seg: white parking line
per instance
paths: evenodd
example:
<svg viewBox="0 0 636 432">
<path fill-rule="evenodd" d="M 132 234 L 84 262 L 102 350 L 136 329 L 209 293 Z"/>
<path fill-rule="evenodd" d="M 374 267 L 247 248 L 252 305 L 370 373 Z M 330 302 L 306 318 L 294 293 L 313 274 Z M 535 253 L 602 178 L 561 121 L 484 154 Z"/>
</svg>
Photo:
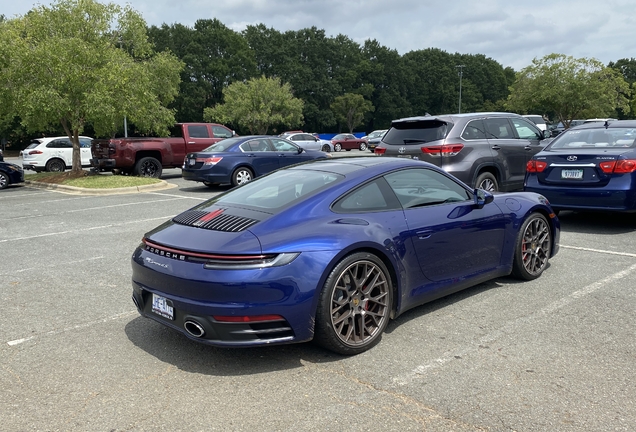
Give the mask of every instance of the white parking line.
<svg viewBox="0 0 636 432">
<path fill-rule="evenodd" d="M 167 216 L 137 220 L 111 224 L 81 229 L 75 229 L 66 231 L 50 233 L 32 236 L 23 237 L 8 239 L 0 240 L 0 243 L 4 243 L 8 242 L 28 240 L 30 239 L 46 237 L 59 235 L 63 235 L 73 233 L 96 230 L 132 224 L 160 220 L 167 220 L 172 218 L 177 215 L 169 215 Z"/>
<path fill-rule="evenodd" d="M 151 195 L 155 195 L 166 196 L 183 198 L 187 199 L 191 199 L 201 201 L 206 201 L 211 198 L 212 198 L 212 196 L 205 198 L 194 197 L 177 195 L 158 192 L 147 192 L 147 194 Z"/>
<path fill-rule="evenodd" d="M 632 257 L 636 258 L 636 254 L 634 253 L 618 252 L 602 250 L 587 248 L 582 247 L 566 246 L 561 245 L 560 247 L 567 249 L 577 250 L 584 251 L 600 253 L 605 254 L 623 256 Z"/>
<path fill-rule="evenodd" d="M 38 195 L 48 194 L 52 192 L 46 191 L 48 192 L 37 192 L 24 194 L 14 195 L 4 195 L 0 196 L 0 200 L 6 199 L 23 197 L 28 196 L 28 197 Z"/>
<path fill-rule="evenodd" d="M 104 256 L 98 256 L 84 259 L 65 262 L 57 262 L 54 264 L 43 265 L 39 265 L 36 267 L 27 268 L 19 269 L 14 270 L 7 273 L 0 273 L 0 276 L 7 276 L 12 274 L 21 273 L 29 271 L 41 270 L 46 268 L 55 267 L 60 267 L 78 264 L 80 263 L 92 261 L 99 260 L 104 258 Z"/>
<path fill-rule="evenodd" d="M 70 331 L 91 327 L 98 324 L 102 324 L 111 321 L 119 319 L 128 317 L 138 313 L 135 309 L 134 311 L 125 312 L 95 321 L 74 326 L 58 330 L 53 330 L 42 334 L 14 340 L 6 342 L 10 346 L 15 346 L 23 343 L 43 336 L 47 336 L 59 334 Z"/>
<path fill-rule="evenodd" d="M 472 353 L 479 351 L 479 347 L 492 342 L 504 336 L 515 332 L 518 327 L 527 327 L 529 323 L 541 319 L 547 315 L 564 307 L 582 297 L 587 296 L 605 287 L 608 283 L 623 279 L 631 275 L 636 269 L 636 263 L 625 270 L 613 274 L 599 281 L 595 282 L 556 301 L 539 310 L 528 315 L 509 322 L 501 328 L 490 333 L 480 338 L 473 344 L 454 351 L 450 351 L 445 353 L 441 356 L 417 367 L 405 374 L 400 375 L 393 378 L 394 383 L 401 386 L 408 385 L 424 375 L 429 371 L 444 365 L 452 361 Z"/>
</svg>

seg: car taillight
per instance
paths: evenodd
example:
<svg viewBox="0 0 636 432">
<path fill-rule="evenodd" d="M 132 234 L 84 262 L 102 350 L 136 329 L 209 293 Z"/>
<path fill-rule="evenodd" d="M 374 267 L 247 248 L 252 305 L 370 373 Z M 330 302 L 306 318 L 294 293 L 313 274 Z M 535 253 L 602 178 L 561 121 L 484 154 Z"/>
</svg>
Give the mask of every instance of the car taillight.
<svg viewBox="0 0 636 432">
<path fill-rule="evenodd" d="M 375 154 L 384 154 L 386 152 L 386 148 L 384 148 L 376 147 L 374 151 Z"/>
<path fill-rule="evenodd" d="M 617 173 L 618 174 L 622 174 L 636 172 L 636 160 L 618 160 L 616 161 L 610 161 L 602 162 L 598 165 L 602 171 L 607 174 Z"/>
<path fill-rule="evenodd" d="M 32 150 L 31 152 L 30 150 L 28 154 L 31 155 L 43 154 L 43 152 L 39 150 Z"/>
<path fill-rule="evenodd" d="M 196 162 L 203 162 L 203 165 L 214 165 L 221 161 L 222 159 L 222 157 L 211 157 L 209 158 L 196 158 Z"/>
<path fill-rule="evenodd" d="M 421 147 L 421 151 L 424 153 L 439 156 L 443 155 L 448 156 L 454 156 L 458 154 L 462 150 L 464 146 L 463 144 L 446 144 L 442 145 L 437 145 L 425 146 Z"/>
<path fill-rule="evenodd" d="M 547 163 L 543 161 L 533 160 L 529 160 L 526 166 L 526 171 L 529 173 L 534 173 L 543 172 L 546 167 L 547 167 Z"/>
</svg>

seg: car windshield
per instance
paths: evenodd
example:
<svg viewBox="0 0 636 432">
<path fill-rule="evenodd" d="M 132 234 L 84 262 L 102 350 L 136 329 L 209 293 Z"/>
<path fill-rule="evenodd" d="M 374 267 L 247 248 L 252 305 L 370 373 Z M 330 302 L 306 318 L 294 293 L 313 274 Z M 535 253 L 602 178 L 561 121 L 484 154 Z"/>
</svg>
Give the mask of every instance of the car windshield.
<svg viewBox="0 0 636 432">
<path fill-rule="evenodd" d="M 377 131 L 370 133 L 367 137 L 368 139 L 377 138 L 375 137 L 380 137 L 384 132 L 385 131 Z"/>
<path fill-rule="evenodd" d="M 383 142 L 387 144 L 399 145 L 410 144 L 419 144 L 444 139 L 452 127 L 452 124 L 437 120 L 425 120 L 421 121 L 413 121 L 395 122 L 387 132 L 383 138 Z"/>
<path fill-rule="evenodd" d="M 343 140 L 347 138 L 347 137 L 351 137 L 351 135 L 345 134 L 339 134 L 335 136 L 334 135 L 333 140 Z"/>
<path fill-rule="evenodd" d="M 581 129 L 567 130 L 558 137 L 549 145 L 549 149 L 554 149 L 593 148 L 636 148 L 636 129 L 632 128 L 603 128 Z"/>
<path fill-rule="evenodd" d="M 219 152 L 224 151 L 232 146 L 237 143 L 245 140 L 245 137 L 241 137 L 239 138 L 228 138 L 218 142 L 204 149 L 203 152 Z"/>
<path fill-rule="evenodd" d="M 271 174 L 254 180 L 221 196 L 214 202 L 221 205 L 225 204 L 244 205 L 261 209 L 271 210 L 286 206 L 307 196 L 311 195 L 344 178 L 344 176 L 330 172 L 306 170 L 288 170 L 275 171 Z"/>
</svg>

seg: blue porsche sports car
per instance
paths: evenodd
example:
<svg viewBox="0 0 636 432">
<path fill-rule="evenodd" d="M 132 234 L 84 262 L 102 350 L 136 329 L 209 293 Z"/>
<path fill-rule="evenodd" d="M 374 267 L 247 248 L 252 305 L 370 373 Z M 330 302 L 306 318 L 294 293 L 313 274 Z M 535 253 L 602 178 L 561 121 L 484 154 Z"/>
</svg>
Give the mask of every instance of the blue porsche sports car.
<svg viewBox="0 0 636 432">
<path fill-rule="evenodd" d="M 568 130 L 562 133 L 527 163 L 524 190 L 542 194 L 548 199 L 555 210 L 604 210 L 630 212 L 636 212 L 636 120 L 615 121 L 587 123 Z"/>
<path fill-rule="evenodd" d="M 214 144 L 202 151 L 186 155 L 182 169 L 183 179 L 201 182 L 208 186 L 224 183 L 230 183 L 234 186 L 241 185 L 259 176 L 290 165 L 316 159 L 331 157 L 330 154 L 320 151 L 303 149 L 287 139 L 273 136 L 243 136 L 225 139 Z"/>
<path fill-rule="evenodd" d="M 218 346 L 249 346 L 301 342 L 313 339 L 325 347 L 341 354 L 357 354 L 377 344 L 389 320 L 413 307 L 488 280 L 511 274 L 527 281 L 539 277 L 558 250 L 560 225 L 547 200 L 538 194 L 523 192 L 496 195 L 480 190 L 472 190 L 433 164 L 409 159 L 364 157 L 320 160 L 277 171 L 226 192 L 180 214 L 145 235 L 132 257 L 133 300 L 141 314 L 179 331 L 194 340 Z"/>
</svg>

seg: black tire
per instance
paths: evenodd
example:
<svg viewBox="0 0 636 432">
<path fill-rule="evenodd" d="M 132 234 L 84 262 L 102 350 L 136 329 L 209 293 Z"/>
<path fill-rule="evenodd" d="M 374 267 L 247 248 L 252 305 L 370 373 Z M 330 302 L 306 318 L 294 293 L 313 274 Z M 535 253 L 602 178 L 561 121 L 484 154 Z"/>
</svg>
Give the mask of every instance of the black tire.
<svg viewBox="0 0 636 432">
<path fill-rule="evenodd" d="M 336 143 L 335 145 L 334 143 L 334 151 L 336 152 L 340 152 L 342 149 L 342 145 L 340 143 Z"/>
<path fill-rule="evenodd" d="M 475 182 L 475 186 L 476 188 L 485 190 L 489 192 L 495 192 L 499 190 L 498 184 L 496 178 L 492 173 L 488 172 L 482 172 L 477 178 Z"/>
<path fill-rule="evenodd" d="M 329 152 L 331 151 L 331 147 L 327 144 L 324 144 L 321 149 L 324 152 Z"/>
<path fill-rule="evenodd" d="M 143 157 L 135 164 L 134 171 L 134 175 L 141 177 L 160 178 L 162 174 L 162 165 L 156 158 L 152 157 Z"/>
<path fill-rule="evenodd" d="M 45 167 L 46 171 L 51 172 L 63 172 L 66 170 L 66 166 L 64 161 L 60 159 L 56 158 L 52 159 L 51 159 L 46 163 Z"/>
<path fill-rule="evenodd" d="M 523 280 L 532 280 L 538 278 L 546 268 L 550 257 L 552 242 L 551 231 L 550 226 L 546 218 L 541 213 L 531 213 L 524 222 L 519 232 L 515 245 L 513 268 L 512 275 Z"/>
<path fill-rule="evenodd" d="M 7 188 L 10 183 L 10 180 L 7 174 L 0 172 L 0 190 Z"/>
<path fill-rule="evenodd" d="M 244 184 L 250 181 L 254 178 L 254 174 L 249 168 L 245 167 L 239 167 L 233 172 L 232 177 L 232 186 L 238 186 Z"/>
<path fill-rule="evenodd" d="M 361 143 L 359 146 L 359 150 L 362 151 L 366 151 L 368 146 L 367 145 L 366 143 Z"/>
<path fill-rule="evenodd" d="M 327 349 L 343 355 L 354 355 L 364 352 L 377 344 L 389 321 L 392 304 L 392 286 L 389 273 L 383 262 L 375 255 L 365 252 L 359 252 L 346 257 L 336 265 L 327 279 L 320 294 L 316 317 L 315 333 L 314 338 L 315 342 Z"/>
</svg>

